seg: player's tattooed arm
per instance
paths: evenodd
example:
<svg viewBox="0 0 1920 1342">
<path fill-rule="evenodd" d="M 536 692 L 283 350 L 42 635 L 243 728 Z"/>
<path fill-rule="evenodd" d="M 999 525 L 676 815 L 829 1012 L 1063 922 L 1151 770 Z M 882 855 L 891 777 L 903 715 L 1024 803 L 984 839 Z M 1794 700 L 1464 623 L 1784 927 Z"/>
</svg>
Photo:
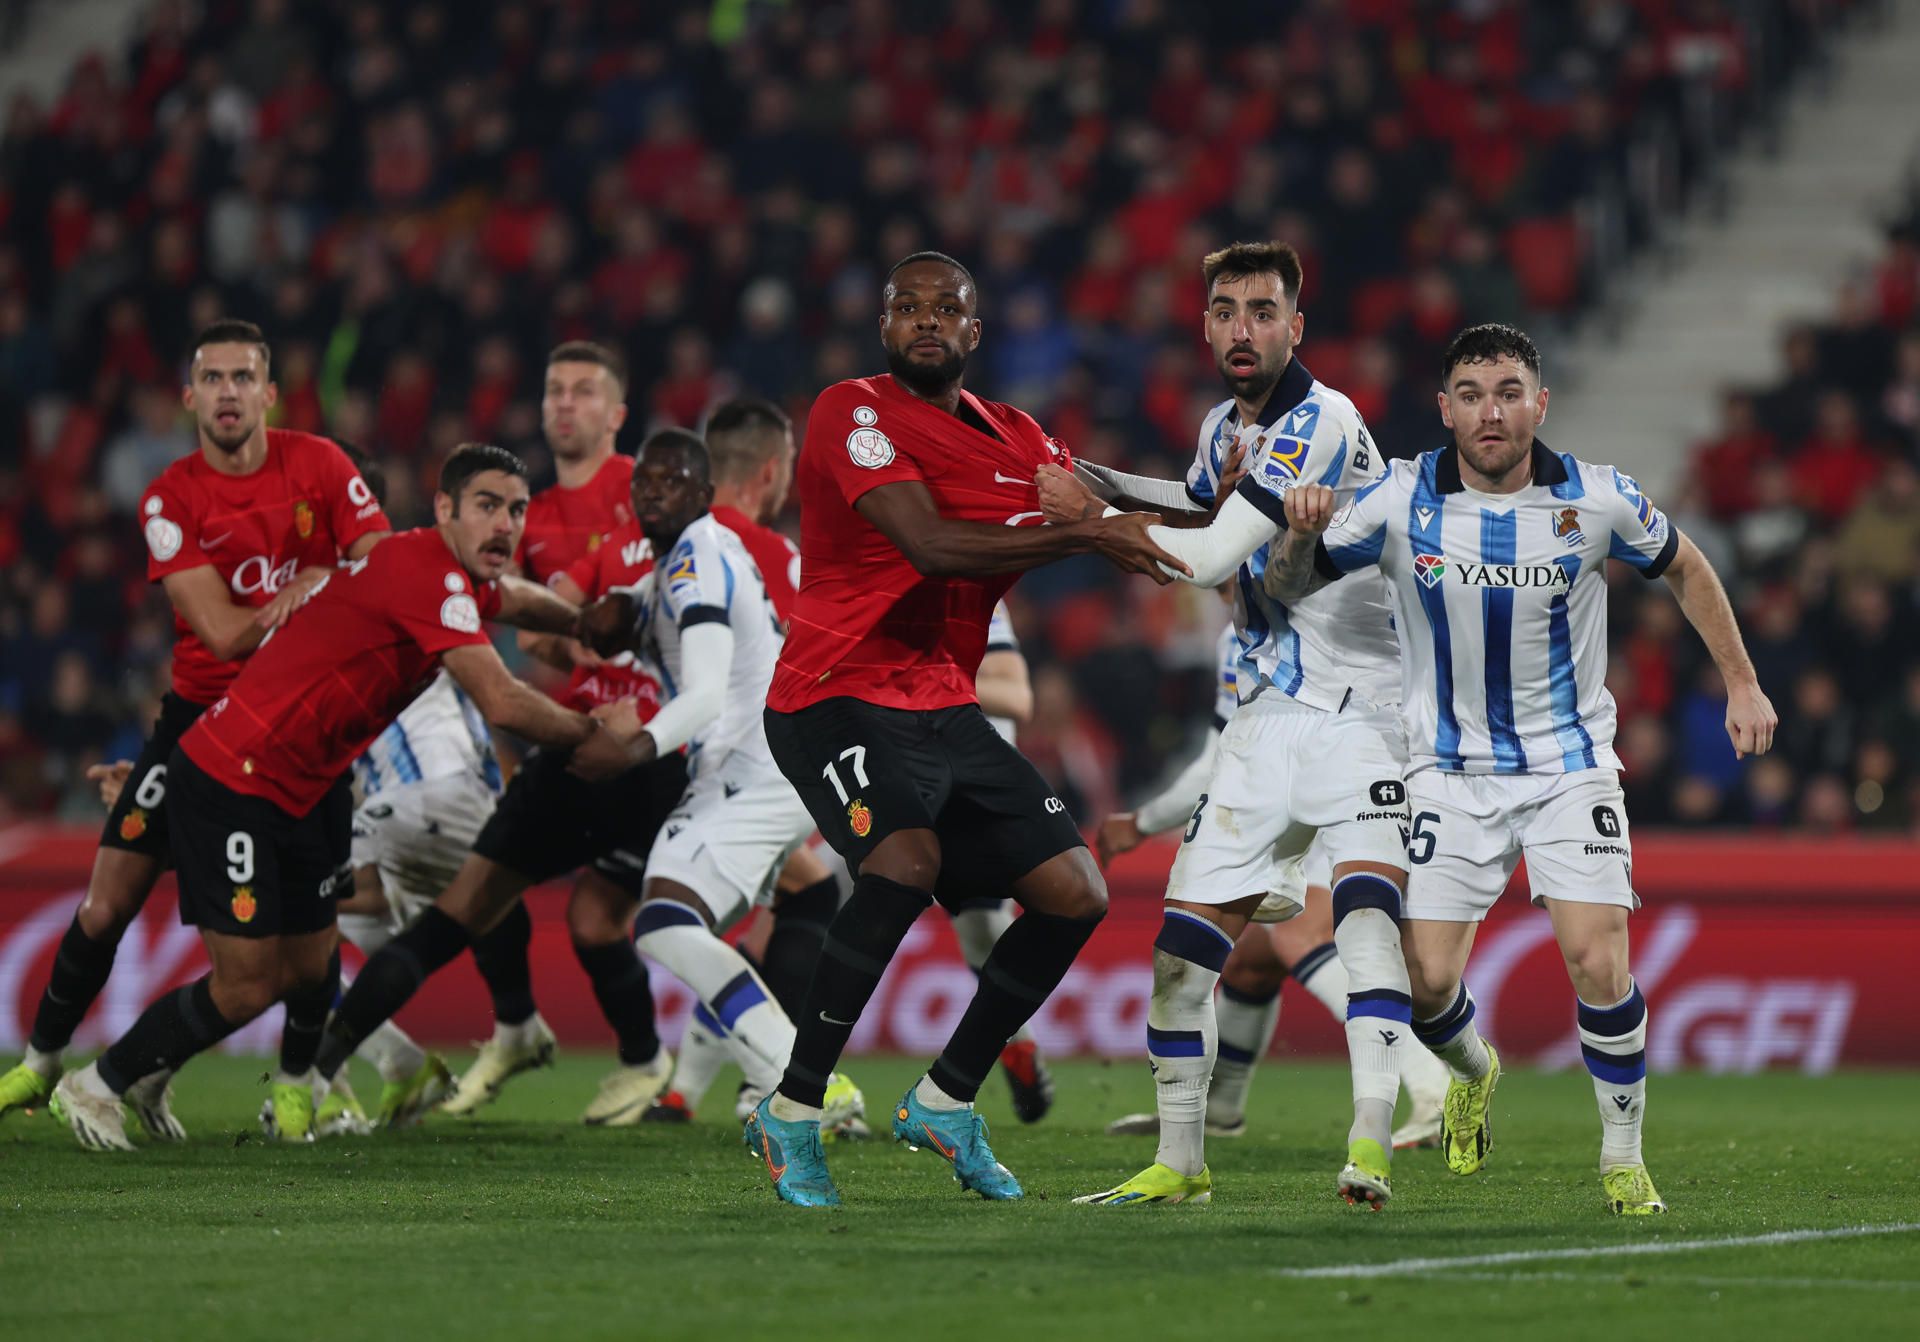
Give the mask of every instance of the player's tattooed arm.
<svg viewBox="0 0 1920 1342">
<path fill-rule="evenodd" d="M 941 515 L 924 483 L 905 481 L 875 487 L 859 497 L 857 511 L 882 532 L 924 576 L 988 575 L 1021 572 L 1074 554 L 1101 553 L 1124 571 L 1144 573 L 1163 584 L 1171 580 L 1163 564 L 1185 572 L 1186 567 L 1147 536 L 1148 527 L 1159 519 L 1152 514 L 1128 513 L 1047 527 L 1008 526 L 964 521 Z"/>
<path fill-rule="evenodd" d="M 595 730 L 595 723 L 586 715 L 562 707 L 511 674 L 491 644 L 475 643 L 451 649 L 442 655 L 442 664 L 491 725 L 539 745 L 560 748 L 576 747 Z"/>
<path fill-rule="evenodd" d="M 1333 517 L 1335 496 L 1329 487 L 1318 485 L 1299 485 L 1287 491 L 1283 502 L 1289 527 L 1279 547 L 1272 554 L 1262 582 L 1268 595 L 1284 604 L 1291 604 L 1326 585 L 1329 580 L 1315 568 L 1315 552 Z"/>
<path fill-rule="evenodd" d="M 1739 757 L 1762 754 L 1770 750 L 1778 720 L 1774 707 L 1758 683 L 1757 674 L 1744 645 L 1731 604 L 1710 562 L 1692 541 L 1681 532 L 1674 555 L 1663 574 L 1686 617 L 1700 635 L 1725 683 L 1728 695 L 1725 727 Z"/>
</svg>

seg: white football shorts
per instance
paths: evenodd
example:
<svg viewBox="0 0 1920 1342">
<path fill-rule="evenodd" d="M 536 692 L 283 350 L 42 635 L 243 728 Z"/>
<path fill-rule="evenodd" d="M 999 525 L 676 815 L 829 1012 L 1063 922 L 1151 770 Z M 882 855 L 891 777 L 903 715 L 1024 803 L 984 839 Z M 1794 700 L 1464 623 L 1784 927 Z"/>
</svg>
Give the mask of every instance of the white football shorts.
<svg viewBox="0 0 1920 1342">
<path fill-rule="evenodd" d="M 497 794 L 476 775 L 462 774 L 387 787 L 366 799 L 353 815 L 351 857 L 353 867 L 377 866 L 390 910 L 390 922 L 396 931 L 414 921 L 452 881 L 497 802 Z"/>
<path fill-rule="evenodd" d="M 683 885 L 698 895 L 713 917 L 716 928 L 724 927 L 752 905 L 770 900 L 779 872 L 794 849 L 814 832 L 814 822 L 799 796 L 771 761 L 736 751 L 715 766 L 701 770 L 663 824 L 645 861 L 648 880 L 663 879 Z"/>
</svg>

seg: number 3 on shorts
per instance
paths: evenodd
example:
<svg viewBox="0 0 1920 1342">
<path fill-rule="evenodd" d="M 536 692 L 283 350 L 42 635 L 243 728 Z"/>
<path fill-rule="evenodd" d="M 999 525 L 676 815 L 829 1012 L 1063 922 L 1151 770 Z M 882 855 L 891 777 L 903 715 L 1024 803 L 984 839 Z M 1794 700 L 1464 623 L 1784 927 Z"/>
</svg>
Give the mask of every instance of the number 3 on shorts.
<svg viewBox="0 0 1920 1342">
<path fill-rule="evenodd" d="M 1198 832 L 1201 822 L 1204 809 L 1209 799 L 1209 794 L 1202 793 L 1192 814 L 1182 839 L 1183 844 L 1193 842 Z"/>
<path fill-rule="evenodd" d="M 242 831 L 235 831 L 228 835 L 225 847 L 228 864 L 226 871 L 228 878 L 235 883 L 245 883 L 253 880 L 255 869 L 255 854 L 254 841 L 251 835 Z"/>
</svg>

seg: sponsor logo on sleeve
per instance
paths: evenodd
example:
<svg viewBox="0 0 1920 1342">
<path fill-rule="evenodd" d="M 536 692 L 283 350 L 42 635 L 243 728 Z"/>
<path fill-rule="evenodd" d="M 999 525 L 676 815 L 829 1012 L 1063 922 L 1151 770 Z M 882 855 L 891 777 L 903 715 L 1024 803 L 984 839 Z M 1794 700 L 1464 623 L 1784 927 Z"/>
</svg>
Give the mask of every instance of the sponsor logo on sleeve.
<svg viewBox="0 0 1920 1342">
<path fill-rule="evenodd" d="M 1262 467 L 1263 473 L 1269 483 L 1288 487 L 1298 481 L 1309 449 L 1309 443 L 1304 439 L 1281 437 L 1273 441 Z"/>
<path fill-rule="evenodd" d="M 440 618 L 443 625 L 454 631 L 467 634 L 479 633 L 481 626 L 481 616 L 476 602 L 472 596 L 463 592 L 448 596 L 443 602 L 440 609 Z"/>
<path fill-rule="evenodd" d="M 349 482 L 347 488 L 348 498 L 351 504 L 363 508 L 370 506 L 377 506 L 370 487 L 363 477 L 356 474 Z M 363 511 L 362 516 L 367 515 Z"/>
<path fill-rule="evenodd" d="M 846 445 L 849 456 L 855 465 L 867 469 L 881 469 L 893 462 L 896 454 L 894 446 L 886 436 L 875 428 L 863 427 L 854 430 L 847 438 Z"/>
<path fill-rule="evenodd" d="M 183 534 L 180 526 L 154 512 L 145 523 L 143 533 L 149 549 L 155 560 L 163 563 L 178 555 L 183 542 Z M 150 502 L 157 505 L 160 501 L 155 499 Z"/>
</svg>

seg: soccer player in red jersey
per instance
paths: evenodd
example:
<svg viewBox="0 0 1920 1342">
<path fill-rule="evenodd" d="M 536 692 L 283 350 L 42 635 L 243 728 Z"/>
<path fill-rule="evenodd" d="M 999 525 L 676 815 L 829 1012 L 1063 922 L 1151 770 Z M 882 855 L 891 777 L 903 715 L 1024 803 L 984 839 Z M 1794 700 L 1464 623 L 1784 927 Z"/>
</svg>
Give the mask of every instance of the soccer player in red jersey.
<svg viewBox="0 0 1920 1342">
<path fill-rule="evenodd" d="M 227 688 L 248 656 L 341 561 L 361 559 L 392 529 L 354 466 L 334 443 L 320 437 L 266 428 L 266 412 L 276 401 L 268 346 L 258 326 L 225 319 L 207 326 L 194 342 L 183 400 L 196 419 L 198 450 L 168 466 L 141 497 L 140 518 L 148 553 L 148 578 L 162 585 L 174 609 L 176 631 L 171 684 L 149 738 L 112 803 L 84 900 L 62 940 L 22 1063 L 0 1078 L 0 1112 L 45 1101 L 61 1074 L 61 1054 L 109 977 L 118 944 L 170 859 L 167 761 L 180 737 Z M 167 1108 L 166 1077 L 158 1077 L 131 1092 L 128 1103 L 151 1134 L 170 1141 L 185 1136 Z"/>
<path fill-rule="evenodd" d="M 529 509 L 523 540 L 516 559 L 525 575 L 543 584 L 604 542 L 615 529 L 632 520 L 628 495 L 633 462 L 615 450 L 615 436 L 626 420 L 624 360 L 609 346 L 574 340 L 555 347 L 549 356 L 542 405 L 542 431 L 556 466 L 557 483 L 536 495 Z"/>
<path fill-rule="evenodd" d="M 554 704 L 509 674 L 484 632 L 486 618 L 556 633 L 574 628 L 577 609 L 541 587 L 506 573 L 522 528 L 528 496 L 523 463 L 504 449 L 467 443 L 447 458 L 435 499 L 437 525 L 397 536 L 339 574 L 327 574 L 308 591 L 305 607 L 253 656 L 222 697 L 183 735 L 169 762 L 169 783 L 179 803 L 170 828 L 184 922 L 199 927 L 213 968 L 207 977 L 158 999 L 95 1064 L 61 1079 L 53 1104 L 84 1146 L 130 1150 L 122 1128 L 121 1100 L 134 1083 L 157 1070 L 171 1072 L 279 1002 L 332 992 L 327 966 L 336 944 L 332 876 L 350 854 L 348 767 L 444 665 L 490 723 L 554 747 L 576 746 L 596 729 L 594 719 Z M 272 1106 L 283 1114 L 312 1105 L 310 1067 L 321 1038 L 315 1032 L 305 1058 L 283 1063 Z"/>
<path fill-rule="evenodd" d="M 993 608 L 1020 571 L 1076 553 L 1101 552 L 1124 569 L 1167 580 L 1140 516 L 1117 515 L 1058 527 L 1042 526 L 1034 477 L 1045 462 L 1069 464 L 1066 452 L 1020 409 L 984 401 L 962 389 L 966 361 L 981 339 L 974 279 L 961 264 L 939 253 L 914 253 L 888 272 L 879 326 L 890 374 L 841 382 L 820 394 L 812 408 L 797 471 L 801 508 L 801 588 L 767 702 L 766 731 L 776 761 L 856 878 L 852 894 L 831 925 L 797 1025 L 798 1035 L 784 1079 L 748 1120 L 748 1137 L 784 1200 L 811 1207 L 838 1203 L 818 1134 L 825 1088 L 855 1023 L 906 932 L 940 889 L 1005 891 L 1026 909 L 983 965 L 978 990 L 939 1060 L 893 1110 L 894 1136 L 941 1153 L 964 1186 L 990 1199 L 1021 1197 L 1020 1184 L 995 1159 L 971 1102 L 1005 1043 L 1051 993 L 1106 910 L 1106 887 L 1070 816 L 1032 765 L 994 731 L 979 708 L 974 684 Z"/>
</svg>

